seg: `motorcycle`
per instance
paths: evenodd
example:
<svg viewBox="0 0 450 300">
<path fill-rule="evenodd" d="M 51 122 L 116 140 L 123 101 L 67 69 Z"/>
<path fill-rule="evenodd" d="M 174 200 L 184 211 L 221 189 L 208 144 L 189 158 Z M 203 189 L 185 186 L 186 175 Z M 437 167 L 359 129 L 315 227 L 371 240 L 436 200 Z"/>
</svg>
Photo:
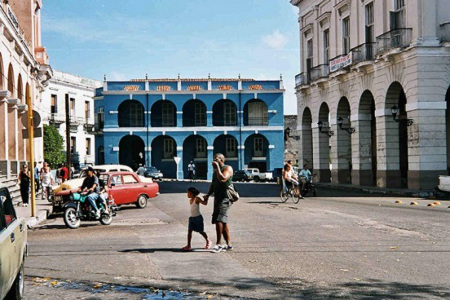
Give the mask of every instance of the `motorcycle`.
<svg viewBox="0 0 450 300">
<path fill-rule="evenodd" d="M 313 179 L 316 175 L 317 174 L 313 174 L 309 179 L 306 179 L 306 183 L 302 189 L 301 191 L 301 195 L 304 197 L 309 194 L 310 195 L 313 197 L 315 197 L 317 196 L 317 192 L 315 184 Z M 300 177 L 302 180 L 306 178 L 307 177 L 301 176 Z"/>
<path fill-rule="evenodd" d="M 78 228 L 82 221 L 92 221 L 99 220 L 102 225 L 110 225 L 114 216 L 116 215 L 117 207 L 114 203 L 114 199 L 107 199 L 108 213 L 103 203 L 98 203 L 98 207 L 100 210 L 100 217 L 96 216 L 95 212 L 90 204 L 87 200 L 88 194 L 80 193 L 71 193 L 69 197 L 70 200 L 65 204 L 64 208 L 64 221 L 67 227 L 74 229 Z"/>
</svg>

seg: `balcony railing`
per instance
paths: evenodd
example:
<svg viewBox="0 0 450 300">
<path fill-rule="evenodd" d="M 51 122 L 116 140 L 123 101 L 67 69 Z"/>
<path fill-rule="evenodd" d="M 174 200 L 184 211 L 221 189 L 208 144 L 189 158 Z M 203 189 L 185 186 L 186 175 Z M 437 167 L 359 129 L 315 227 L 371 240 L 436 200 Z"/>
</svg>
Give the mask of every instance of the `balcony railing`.
<svg viewBox="0 0 450 300">
<path fill-rule="evenodd" d="M 50 115 L 49 122 L 56 124 L 60 124 L 65 122 L 66 120 L 65 121 L 65 116 L 63 115 L 61 115 L 57 113 L 51 113 Z"/>
<path fill-rule="evenodd" d="M 330 73 L 338 71 L 344 69 L 348 69 L 351 64 L 352 66 L 353 61 L 352 60 L 353 56 L 351 51 L 347 54 L 340 55 L 330 60 L 329 61 Z"/>
<path fill-rule="evenodd" d="M 329 65 L 327 64 L 323 64 L 314 67 L 311 69 L 311 73 L 310 75 L 311 81 L 314 81 L 323 78 L 327 78 L 329 74 Z"/>
<path fill-rule="evenodd" d="M 353 64 L 356 64 L 365 61 L 370 61 L 374 60 L 375 52 L 375 48 L 376 42 L 371 42 L 373 43 L 365 43 L 356 47 L 351 50 L 353 57 Z"/>
<path fill-rule="evenodd" d="M 442 42 L 450 42 L 450 22 L 448 22 L 440 25 L 440 35 Z"/>
<path fill-rule="evenodd" d="M 300 86 L 309 84 L 308 79 L 307 81 L 307 77 L 305 73 L 300 73 L 295 76 L 296 86 L 296 87 L 300 87 Z"/>
<path fill-rule="evenodd" d="M 400 28 L 398 29 L 394 29 L 381 35 L 376 38 L 377 48 L 377 54 L 378 54 L 397 48 L 403 48 L 408 46 L 411 44 L 412 34 L 412 28 Z"/>
</svg>

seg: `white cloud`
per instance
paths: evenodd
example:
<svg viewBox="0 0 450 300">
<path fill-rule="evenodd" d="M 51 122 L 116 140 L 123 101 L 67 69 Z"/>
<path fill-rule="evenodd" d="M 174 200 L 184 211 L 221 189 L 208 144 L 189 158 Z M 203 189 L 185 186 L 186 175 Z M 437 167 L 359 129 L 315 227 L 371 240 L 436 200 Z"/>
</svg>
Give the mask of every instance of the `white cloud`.
<svg viewBox="0 0 450 300">
<path fill-rule="evenodd" d="M 288 42 L 288 37 L 284 35 L 278 30 L 277 30 L 270 34 L 263 37 L 263 42 L 270 47 L 276 49 L 280 49 L 284 47 Z"/>
</svg>

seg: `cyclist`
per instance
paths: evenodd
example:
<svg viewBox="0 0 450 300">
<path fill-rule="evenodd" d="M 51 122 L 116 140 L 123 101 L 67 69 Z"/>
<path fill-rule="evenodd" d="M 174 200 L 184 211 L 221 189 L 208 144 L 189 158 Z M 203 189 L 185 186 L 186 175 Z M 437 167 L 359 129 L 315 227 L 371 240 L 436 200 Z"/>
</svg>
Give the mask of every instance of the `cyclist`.
<svg viewBox="0 0 450 300">
<path fill-rule="evenodd" d="M 293 184 L 294 185 L 294 189 L 296 193 L 296 194 L 300 199 L 303 198 L 300 194 L 299 191 L 298 187 L 299 185 L 298 179 L 293 170 L 291 165 L 290 164 L 286 164 L 284 167 L 283 175 L 283 179 L 286 184 L 287 188 L 289 184 Z"/>
</svg>

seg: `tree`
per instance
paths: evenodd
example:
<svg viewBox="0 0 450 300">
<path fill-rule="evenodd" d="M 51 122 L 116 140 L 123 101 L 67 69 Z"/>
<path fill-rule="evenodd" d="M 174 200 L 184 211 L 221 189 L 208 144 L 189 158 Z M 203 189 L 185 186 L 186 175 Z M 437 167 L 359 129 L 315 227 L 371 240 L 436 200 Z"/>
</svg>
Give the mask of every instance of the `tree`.
<svg viewBox="0 0 450 300">
<path fill-rule="evenodd" d="M 57 168 L 58 164 L 63 163 L 65 159 L 63 143 L 64 143 L 63 138 L 59 133 L 56 127 L 52 125 L 44 125 L 44 160 L 49 164 L 51 168 Z"/>
</svg>

